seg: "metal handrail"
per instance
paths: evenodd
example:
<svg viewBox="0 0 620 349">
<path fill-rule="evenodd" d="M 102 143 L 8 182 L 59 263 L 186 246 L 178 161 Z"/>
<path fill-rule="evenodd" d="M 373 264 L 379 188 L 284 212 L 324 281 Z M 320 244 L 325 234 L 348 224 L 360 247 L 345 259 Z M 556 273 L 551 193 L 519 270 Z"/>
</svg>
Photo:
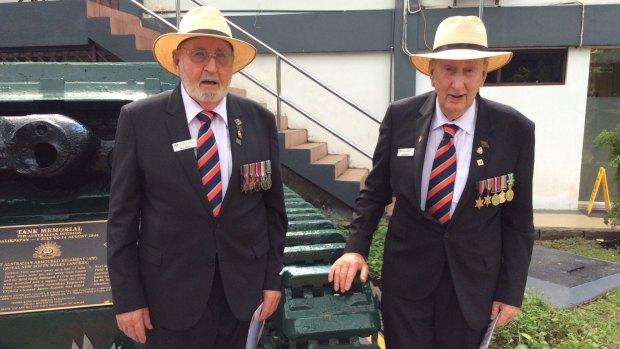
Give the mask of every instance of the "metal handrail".
<svg viewBox="0 0 620 349">
<path fill-rule="evenodd" d="M 148 13 L 155 18 L 168 26 L 172 29 L 176 31 L 179 29 L 175 26 L 162 17 L 157 14 L 141 3 L 135 0 L 130 0 L 133 4 L 139 7 L 144 11 Z"/>
<path fill-rule="evenodd" d="M 348 145 L 359 152 L 367 158 L 372 160 L 372 155 L 338 132 L 304 110 L 281 94 L 281 61 L 283 61 L 302 74 L 316 83 L 324 89 L 330 92 L 341 100 L 379 124 L 381 120 L 332 88 L 269 46 L 226 18 L 225 19 L 229 24 L 256 42 L 276 56 L 276 75 L 277 91 L 275 91 L 250 74 L 242 70 L 239 73 L 272 95 L 277 99 L 277 109 L 278 127 L 281 123 L 281 103 L 283 102 Z M 133 3 L 148 13 L 174 30 L 178 32 L 178 28 L 136 0 L 129 0 Z M 198 0 L 191 0 L 199 6 L 205 6 L 207 5 Z"/>
<path fill-rule="evenodd" d="M 287 98 L 280 95 L 281 101 L 288 105 L 318 125 L 349 145 L 350 146 L 368 158 L 372 160 L 372 154 L 371 154 L 355 144 L 350 140 L 315 117 Z M 278 97 L 279 93 L 278 91 L 275 91 L 265 84 L 256 78 L 251 75 L 246 73 L 244 76 L 270 94 L 275 97 Z M 242 74 L 245 72 L 241 72 Z"/>
<path fill-rule="evenodd" d="M 381 119 L 377 118 L 371 113 L 335 90 L 305 70 L 301 67 L 284 56 L 274 49 L 242 28 L 226 18 L 227 23 L 247 36 L 280 59 L 288 64 L 296 70 L 322 87 L 355 109 L 364 114 L 372 120 L 379 124 L 381 123 Z M 193 0 L 191 1 L 200 6 L 205 6 L 208 5 L 199 0 Z"/>
</svg>

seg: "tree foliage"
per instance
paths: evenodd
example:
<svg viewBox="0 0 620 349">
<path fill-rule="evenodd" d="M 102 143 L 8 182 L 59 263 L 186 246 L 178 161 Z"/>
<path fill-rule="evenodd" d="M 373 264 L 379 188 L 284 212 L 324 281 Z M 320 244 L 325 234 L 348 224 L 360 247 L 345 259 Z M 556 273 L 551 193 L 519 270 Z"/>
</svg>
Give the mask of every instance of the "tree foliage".
<svg viewBox="0 0 620 349">
<path fill-rule="evenodd" d="M 607 213 L 605 221 L 606 223 L 612 226 L 616 226 L 620 225 L 620 123 L 612 130 L 603 130 L 595 139 L 595 145 L 607 147 L 609 151 L 609 156 L 608 165 L 616 170 L 614 175 L 614 179 L 618 185 L 618 192 L 614 194 L 611 194 L 612 198 L 612 206 L 610 212 Z"/>
</svg>

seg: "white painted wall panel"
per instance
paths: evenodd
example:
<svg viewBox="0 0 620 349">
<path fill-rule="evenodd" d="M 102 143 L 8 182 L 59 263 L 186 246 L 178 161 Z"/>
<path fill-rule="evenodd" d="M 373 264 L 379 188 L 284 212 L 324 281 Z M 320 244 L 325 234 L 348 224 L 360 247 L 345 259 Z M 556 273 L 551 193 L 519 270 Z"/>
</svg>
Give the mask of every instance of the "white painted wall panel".
<svg viewBox="0 0 620 349">
<path fill-rule="evenodd" d="M 369 52 L 367 53 L 331 53 L 291 54 L 287 57 L 354 102 L 381 119 L 390 101 L 390 54 L 381 52 Z M 303 109 L 318 117 L 330 127 L 339 131 L 343 135 L 372 155 L 377 140 L 379 124 L 370 120 L 351 107 L 342 103 L 335 97 L 287 66 L 282 63 L 282 94 Z M 329 142 L 329 154 L 350 154 L 350 166 L 371 168 L 371 161 L 313 123 L 290 108 L 286 106 L 284 109 L 289 118 L 289 128 L 308 128 L 310 141 Z M 275 67 L 275 57 L 268 55 L 261 55 L 244 70 L 269 85 L 272 89 L 276 90 Z M 266 102 L 269 109 L 275 111 L 276 107 L 275 99 L 239 74 L 235 74 L 232 86 L 246 89 L 249 97 Z"/>
<path fill-rule="evenodd" d="M 298 1 L 278 0 L 203 0 L 204 3 L 218 7 L 221 10 L 226 12 L 243 11 L 265 11 L 269 12 L 276 11 L 342 11 L 390 9 L 394 8 L 394 0 L 341 0 L 337 1 L 329 0 Z M 175 2 L 168 0 L 145 0 L 144 5 L 152 9 L 172 11 L 175 9 Z M 191 0 L 181 0 L 181 9 L 188 10 L 196 6 Z"/>
</svg>

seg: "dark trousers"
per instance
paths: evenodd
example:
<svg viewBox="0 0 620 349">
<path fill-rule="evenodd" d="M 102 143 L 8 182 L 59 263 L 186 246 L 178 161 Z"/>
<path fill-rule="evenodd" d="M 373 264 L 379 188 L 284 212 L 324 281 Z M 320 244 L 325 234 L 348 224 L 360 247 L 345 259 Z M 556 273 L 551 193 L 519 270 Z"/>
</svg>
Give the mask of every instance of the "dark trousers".
<svg viewBox="0 0 620 349">
<path fill-rule="evenodd" d="M 394 296 L 385 291 L 382 294 L 381 305 L 385 331 L 385 341 L 387 349 L 478 349 L 483 335 L 486 329 L 475 330 L 468 326 L 460 310 L 449 269 L 446 267 L 437 288 L 429 297 L 419 300 L 413 301 Z"/>
<path fill-rule="evenodd" d="M 145 347 L 147 349 L 245 349 L 246 342 L 250 321 L 238 321 L 230 309 L 225 296 L 219 271 L 219 267 L 216 267 L 216 274 L 214 278 L 213 285 L 206 309 L 200 320 L 191 328 L 185 331 L 174 331 L 154 326 L 153 330 L 147 331 L 147 341 Z"/>
</svg>

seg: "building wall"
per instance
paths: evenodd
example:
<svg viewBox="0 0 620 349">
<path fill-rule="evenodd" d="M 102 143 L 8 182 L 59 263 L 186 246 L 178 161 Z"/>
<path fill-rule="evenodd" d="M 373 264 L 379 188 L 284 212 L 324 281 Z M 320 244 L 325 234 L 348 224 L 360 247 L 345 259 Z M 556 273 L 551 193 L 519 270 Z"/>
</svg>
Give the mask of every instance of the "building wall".
<svg viewBox="0 0 620 349">
<path fill-rule="evenodd" d="M 357 10 L 390 9 L 394 7 L 394 0 L 340 0 L 336 1 L 330 0 L 297 1 L 281 0 L 217 0 L 207 1 L 203 0 L 204 3 L 217 7 L 221 10 L 227 12 L 252 12 L 252 13 L 265 11 L 269 12 L 306 11 L 337 11 L 346 10 L 350 11 Z M 175 3 L 168 0 L 144 0 L 144 4 L 150 8 L 156 8 L 171 11 L 175 11 Z M 181 9 L 184 10 L 190 9 L 196 6 L 191 0 L 181 0 Z"/>
<path fill-rule="evenodd" d="M 566 83 L 562 85 L 522 86 L 504 86 L 482 87 L 481 96 L 512 106 L 536 123 L 536 155 L 534 187 L 534 205 L 536 209 L 573 210 L 578 209 L 578 201 L 584 128 L 587 94 L 590 48 L 570 48 L 568 54 Z M 292 54 L 286 55 L 300 66 L 316 75 L 320 80 L 326 83 L 381 119 L 390 101 L 389 93 L 390 87 L 389 73 L 390 53 L 368 52 L 364 53 L 336 53 Z M 283 66 L 282 94 L 318 117 L 331 127 L 338 130 L 370 153 L 374 151 L 378 134 L 379 125 L 347 107 L 338 106 L 330 94 L 302 80 L 300 76 Z M 289 127 L 308 129 L 310 140 L 328 142 L 330 153 L 350 153 L 350 165 L 371 168 L 371 161 L 353 150 L 287 106 L 283 108 L 289 119 Z M 267 55 L 261 55 L 245 70 L 266 83 L 275 90 L 275 60 Z M 276 111 L 275 98 L 263 91 L 251 82 L 237 74 L 231 85 L 246 89 L 249 96 L 265 102 L 270 110 Z M 415 80 L 416 94 L 422 94 L 432 89 L 428 77 L 418 73 Z"/>
<path fill-rule="evenodd" d="M 403 19 L 407 20 L 407 47 L 412 53 L 427 50 L 425 40 L 431 46 L 436 28 L 441 20 L 451 15 L 477 15 L 479 2 L 474 0 L 456 0 L 457 8 L 451 8 L 455 0 L 421 0 L 425 6 L 424 17 L 419 13 L 403 14 L 406 2 L 399 0 L 351 0 L 335 1 L 321 0 L 303 3 L 280 0 L 264 0 L 230 1 L 216 0 L 208 3 L 221 7 L 232 20 L 296 62 L 380 118 L 390 101 L 428 90 L 428 83 L 416 75 L 402 49 Z M 490 47 L 506 49 L 555 47 L 569 49 L 566 85 L 555 86 L 488 87 L 481 90 L 484 96 L 512 105 L 536 122 L 537 141 L 535 179 L 535 207 L 539 209 L 575 209 L 578 203 L 579 173 L 583 135 L 590 47 L 620 47 L 620 26 L 616 25 L 620 16 L 620 1 L 583 0 L 582 5 L 574 1 L 558 6 L 561 1 L 500 0 L 501 7 L 494 6 L 495 0 L 486 0 L 485 17 Z M 372 153 L 379 126 L 345 107 L 337 106 L 328 95 L 313 87 L 287 68 L 283 68 L 283 93 L 304 109 L 322 116 L 323 121 L 357 143 L 366 151 Z M 56 9 L 69 2 L 83 3 L 79 0 L 54 2 L 29 2 L 4 4 L 0 14 L 6 18 L 0 24 L 0 47 L 15 47 L 14 39 L 19 38 L 20 46 L 60 45 L 49 41 L 56 36 L 40 35 L 40 27 L 60 33 L 79 28 L 72 22 L 54 20 L 66 14 Z M 352 151 L 286 107 L 291 127 L 309 128 L 310 140 L 329 141 L 331 153 L 351 153 L 351 165 L 370 167 L 370 161 Z M 262 77 L 275 89 L 274 61 L 259 47 L 260 57 L 246 71 Z M 276 108 L 272 98 L 239 76 L 232 84 L 247 89 L 250 96 L 264 99 L 272 110 Z M 19 13 L 32 19 L 34 9 L 44 5 L 47 15 L 40 20 L 41 26 L 30 25 L 17 28 L 14 23 L 27 22 L 19 19 Z M 156 9 L 171 2 L 162 0 L 146 0 L 147 4 Z M 73 45 L 86 39 L 83 34 L 62 45 Z M 409 0 L 413 11 L 417 9 L 417 2 Z M 72 38 L 76 35 L 62 35 L 63 40 Z M 190 8 L 189 2 L 183 0 L 183 6 Z M 245 37 L 234 31 L 236 37 Z"/>
<path fill-rule="evenodd" d="M 350 53 L 326 53 L 288 54 L 287 57 L 304 69 L 310 72 L 320 80 L 381 120 L 390 100 L 390 69 L 391 55 L 387 52 L 352 52 Z M 315 83 L 303 77 L 284 63 L 282 63 L 282 92 L 283 96 L 318 118 L 325 124 L 334 129 L 369 153 L 373 153 L 378 135 L 379 124 L 348 105 L 340 103 L 338 99 Z M 289 120 L 289 128 L 309 129 L 309 140 L 314 141 L 328 142 L 330 154 L 350 154 L 350 166 L 371 168 L 371 160 L 356 151 L 291 108 L 285 105 L 283 109 Z M 276 90 L 276 65 L 274 57 L 262 53 L 245 71 L 267 84 L 271 89 Z M 246 89 L 248 96 L 265 102 L 270 110 L 276 111 L 276 100 L 269 94 L 239 74 L 235 74 L 232 86 Z"/>
</svg>

